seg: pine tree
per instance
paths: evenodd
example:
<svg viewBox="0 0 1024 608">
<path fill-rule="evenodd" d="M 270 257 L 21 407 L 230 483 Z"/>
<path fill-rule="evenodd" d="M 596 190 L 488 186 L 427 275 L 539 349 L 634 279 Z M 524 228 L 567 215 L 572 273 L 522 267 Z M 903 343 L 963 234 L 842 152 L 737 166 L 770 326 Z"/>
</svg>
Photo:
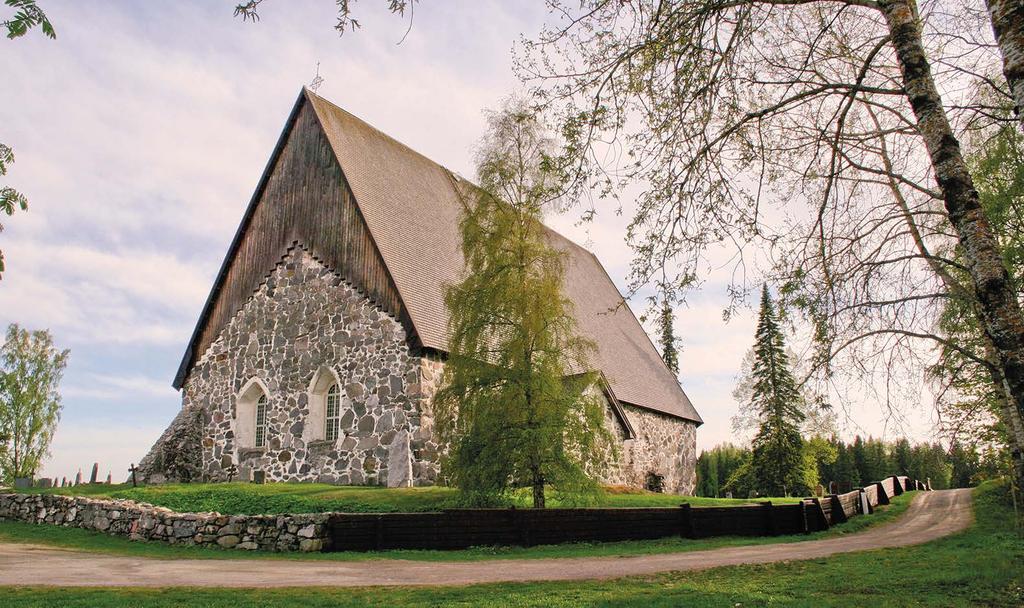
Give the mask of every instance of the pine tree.
<svg viewBox="0 0 1024 608">
<path fill-rule="evenodd" d="M 667 296 L 663 301 L 661 312 L 659 317 L 660 341 L 662 353 L 662 357 L 666 365 L 674 374 L 678 375 L 679 371 L 677 340 L 674 334 L 673 323 L 673 312 L 671 304 Z"/>
<path fill-rule="evenodd" d="M 753 368 L 754 385 L 750 405 L 757 414 L 760 425 L 752 446 L 752 474 L 762 494 L 779 496 L 797 492 L 803 489 L 803 442 L 799 428 L 804 418 L 801 405 L 801 397 L 790 369 L 782 332 L 775 314 L 768 290 L 766 285 L 762 290 L 761 306 L 754 348 L 755 358 Z"/>
<path fill-rule="evenodd" d="M 503 111 L 493 115 L 478 160 L 479 188 L 465 188 L 466 209 L 460 225 L 466 269 L 464 280 L 446 289 L 445 302 L 450 313 L 449 357 L 434 405 L 438 434 L 448 449 L 442 472 L 461 492 L 467 503 L 484 504 L 500 499 L 518 487 L 532 487 L 534 507 L 545 507 L 545 486 L 552 486 L 564 497 L 584 498 L 598 492 L 594 478 L 614 450 L 605 422 L 605 410 L 593 387 L 596 380 L 588 361 L 595 345 L 577 334 L 571 303 L 562 292 L 564 264 L 563 254 L 548 244 L 541 220 L 542 208 L 560 192 L 557 171 L 547 150 L 550 143 L 531 108 L 513 102 Z"/>
</svg>

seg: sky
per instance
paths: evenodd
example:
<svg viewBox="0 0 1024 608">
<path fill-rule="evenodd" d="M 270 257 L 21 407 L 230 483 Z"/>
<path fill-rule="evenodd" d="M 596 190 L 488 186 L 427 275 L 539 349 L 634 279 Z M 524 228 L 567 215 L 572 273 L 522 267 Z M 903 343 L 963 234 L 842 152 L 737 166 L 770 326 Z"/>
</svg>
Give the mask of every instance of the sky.
<svg viewBox="0 0 1024 608">
<path fill-rule="evenodd" d="M 408 20 L 386 14 L 383 2 L 366 1 L 353 4 L 363 28 L 340 38 L 334 30 L 335 6 L 331 0 L 269 0 L 256 23 L 233 18 L 233 0 L 184 1 L 154 3 L 41 1 L 57 32 L 57 40 L 45 39 L 37 30 L 16 41 L 1 40 L 0 140 L 15 149 L 16 162 L 2 182 L 29 196 L 30 211 L 3 219 L 0 241 L 8 266 L 0 285 L 0 323 L 50 329 L 58 345 L 72 350 L 62 387 L 64 412 L 41 476 L 71 476 L 99 461 L 101 475 L 124 479 L 129 464 L 139 462 L 181 406 L 171 382 L 216 272 L 299 91 L 319 72 L 324 81 L 318 93 L 462 176 L 473 176 L 472 151 L 484 128 L 483 111 L 522 87 L 511 69 L 514 42 L 537 33 L 546 19 L 543 3 L 490 0 L 427 2 L 418 5 L 407 37 Z M 721 313 L 728 300 L 721 279 L 713 276 L 676 311 L 676 330 L 682 341 L 680 381 L 706 423 L 698 431 L 698 449 L 735 439 L 729 421 L 738 408 L 731 395 L 743 356 L 752 344 L 756 312 L 748 308 L 725 323 Z M 608 206 L 587 229 L 578 225 L 579 210 L 548 219 L 554 228 L 593 250 L 622 290 L 632 254 L 623 240 L 626 219 Z M 925 397 L 897 426 L 873 403 L 850 403 L 839 421 L 845 433 L 929 438 L 934 417 Z"/>
</svg>

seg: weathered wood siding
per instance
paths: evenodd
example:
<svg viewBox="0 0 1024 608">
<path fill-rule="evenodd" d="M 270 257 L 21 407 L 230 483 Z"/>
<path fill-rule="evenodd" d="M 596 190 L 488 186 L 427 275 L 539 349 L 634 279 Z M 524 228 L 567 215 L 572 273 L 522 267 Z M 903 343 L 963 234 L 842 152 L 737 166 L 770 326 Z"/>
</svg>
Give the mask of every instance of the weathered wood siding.
<svg viewBox="0 0 1024 608">
<path fill-rule="evenodd" d="M 229 263 L 225 280 L 220 291 L 212 295 L 212 306 L 195 347 L 189 367 L 202 356 L 226 324 L 248 299 L 293 243 L 300 242 L 317 258 L 339 273 L 386 311 L 403 321 L 411 336 L 413 327 L 407 323 L 401 300 L 363 219 L 339 165 L 312 109 L 307 101 L 302 101 L 292 127 L 252 212 L 243 222 L 240 242 Z"/>
</svg>

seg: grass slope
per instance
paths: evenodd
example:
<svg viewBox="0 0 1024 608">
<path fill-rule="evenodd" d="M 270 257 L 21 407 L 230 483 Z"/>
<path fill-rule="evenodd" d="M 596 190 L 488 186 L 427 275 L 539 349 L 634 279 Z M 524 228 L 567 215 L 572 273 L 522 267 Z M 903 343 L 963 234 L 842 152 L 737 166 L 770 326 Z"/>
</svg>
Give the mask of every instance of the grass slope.
<svg viewBox="0 0 1024 608">
<path fill-rule="evenodd" d="M 259 485 L 248 483 L 220 483 L 216 484 L 172 484 L 132 488 L 129 484 L 106 485 L 82 485 L 69 488 L 35 489 L 31 492 L 129 499 L 166 507 L 182 512 L 217 512 L 230 515 L 243 514 L 314 513 L 331 511 L 352 512 L 423 512 L 457 506 L 458 494 L 453 488 L 431 487 L 394 489 L 365 486 L 341 486 L 312 483 L 278 483 Z M 601 495 L 597 506 L 616 507 L 676 507 L 684 501 L 696 506 L 728 506 L 751 504 L 751 500 L 692 497 L 610 488 Z M 514 496 L 511 503 L 523 507 L 530 506 L 528 492 Z M 570 506 L 561 503 L 555 492 L 548 506 Z M 796 502 L 800 498 L 771 498 L 776 503 Z"/>
<path fill-rule="evenodd" d="M 753 607 L 890 606 L 1019 606 L 1024 604 L 1024 571 L 1020 566 L 1024 553 L 1024 541 L 1014 530 L 1013 514 L 1006 502 L 1006 485 L 986 484 L 975 493 L 976 525 L 963 533 L 921 546 L 851 554 L 809 561 L 723 568 L 696 573 L 679 573 L 605 581 L 562 583 L 506 584 L 445 588 L 281 589 L 275 590 L 141 589 L 66 589 L 14 588 L 0 589 L 0 605 L 10 608 L 53 606 L 133 606 L 160 608 L 201 606 L 230 608 L 358 606 L 401 606 L 410 608 L 444 606 L 525 607 L 614 606 L 653 608 L 664 606 L 712 607 L 731 606 Z"/>
<path fill-rule="evenodd" d="M 82 529 L 14 522 L 0 522 L 0 541 L 37 544 L 118 555 L 164 559 L 274 559 L 336 561 L 354 561 L 384 559 L 405 559 L 421 561 L 470 561 L 505 558 L 530 559 L 564 557 L 620 556 L 705 550 L 722 547 L 794 542 L 844 535 L 886 522 L 904 512 L 916 493 L 906 493 L 893 499 L 893 504 L 881 508 L 872 516 L 855 518 L 845 524 L 815 534 L 757 538 L 745 537 L 725 537 L 696 540 L 673 537 L 655 540 L 596 543 L 578 543 L 530 547 L 480 547 L 457 551 L 399 550 L 376 552 L 343 552 L 318 554 L 296 553 L 264 553 L 201 547 L 173 546 L 158 542 L 141 542 Z"/>
</svg>

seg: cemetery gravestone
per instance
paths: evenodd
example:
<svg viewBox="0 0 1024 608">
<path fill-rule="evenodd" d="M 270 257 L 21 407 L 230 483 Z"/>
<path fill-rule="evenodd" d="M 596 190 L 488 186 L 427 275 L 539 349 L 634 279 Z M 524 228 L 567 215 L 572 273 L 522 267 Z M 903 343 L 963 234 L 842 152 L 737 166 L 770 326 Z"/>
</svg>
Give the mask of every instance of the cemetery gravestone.
<svg viewBox="0 0 1024 608">
<path fill-rule="evenodd" d="M 82 481 L 82 473 L 80 468 L 78 472 L 77 472 L 74 484 L 76 486 L 81 485 Z"/>
<path fill-rule="evenodd" d="M 94 463 L 92 469 L 89 484 L 96 484 L 98 475 L 98 463 Z"/>
<path fill-rule="evenodd" d="M 254 470 L 252 478 L 252 483 L 259 484 L 264 484 L 266 479 L 266 475 L 265 471 L 259 470 Z"/>
<path fill-rule="evenodd" d="M 45 489 L 53 487 L 53 480 L 50 478 L 41 478 L 39 481 L 39 487 Z"/>
<path fill-rule="evenodd" d="M 27 489 L 32 487 L 32 478 L 28 477 L 16 477 L 14 480 L 14 487 L 17 489 Z"/>
</svg>

